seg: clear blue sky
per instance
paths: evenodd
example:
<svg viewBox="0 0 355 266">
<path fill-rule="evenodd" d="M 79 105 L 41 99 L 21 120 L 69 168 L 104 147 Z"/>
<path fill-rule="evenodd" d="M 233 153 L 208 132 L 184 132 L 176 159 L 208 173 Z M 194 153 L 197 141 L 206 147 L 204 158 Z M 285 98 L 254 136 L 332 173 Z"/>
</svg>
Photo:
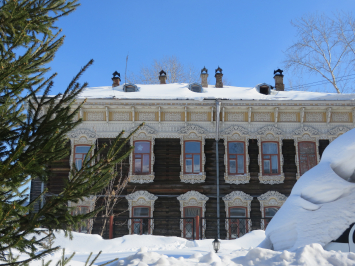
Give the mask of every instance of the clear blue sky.
<svg viewBox="0 0 355 266">
<path fill-rule="evenodd" d="M 74 13 L 61 19 L 57 24 L 66 36 L 64 44 L 60 49 L 51 65 L 53 71 L 58 72 L 53 93 L 61 92 L 82 66 L 92 58 L 96 63 L 82 76 L 81 81 L 88 81 L 90 86 L 110 86 L 112 74 L 115 70 L 124 74 L 126 56 L 129 52 L 128 70 L 137 73 L 141 66 L 151 64 L 154 59 L 175 55 L 185 64 L 191 64 L 200 70 L 205 65 L 211 75 L 218 66 L 222 68 L 226 79 L 234 86 L 252 86 L 264 82 L 273 84 L 273 69 L 282 68 L 283 53 L 295 39 L 295 31 L 289 22 L 306 14 L 323 13 L 330 15 L 336 11 L 355 11 L 355 0 L 299 0 L 295 1 L 257 0 L 246 1 L 238 0 L 205 1 L 195 0 L 154 0 L 150 1 L 136 0 L 125 1 L 109 0 L 102 1 L 82 0 L 81 5 Z M 285 73 L 286 82 L 291 73 Z M 211 81 L 215 79 L 210 75 Z"/>
</svg>

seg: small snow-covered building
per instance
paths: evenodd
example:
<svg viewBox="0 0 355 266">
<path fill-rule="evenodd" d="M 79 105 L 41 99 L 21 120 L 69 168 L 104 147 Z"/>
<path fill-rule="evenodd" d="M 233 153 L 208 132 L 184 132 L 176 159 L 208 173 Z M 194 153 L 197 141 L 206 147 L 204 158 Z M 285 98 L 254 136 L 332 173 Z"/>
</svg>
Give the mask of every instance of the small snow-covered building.
<svg viewBox="0 0 355 266">
<path fill-rule="evenodd" d="M 32 182 L 31 194 L 33 198 L 45 185 L 51 193 L 59 194 L 73 162 L 79 167 L 89 145 L 94 144 L 98 147 L 110 141 L 121 131 L 132 132 L 140 123 L 146 122 L 129 141 L 135 148 L 131 155 L 120 167 L 121 175 L 129 177 L 129 182 L 124 191 L 123 199 L 115 206 L 115 214 L 121 213 L 120 217 L 135 218 L 129 220 L 127 233 L 152 233 L 167 226 L 174 217 L 178 223 L 170 229 L 177 235 L 192 238 L 191 224 L 187 218 L 200 216 L 200 237 L 215 238 L 217 229 L 216 217 L 220 216 L 220 237 L 226 239 L 235 238 L 252 229 L 265 228 L 269 220 L 286 200 L 298 178 L 320 161 L 323 152 L 328 143 L 355 126 L 355 94 L 322 93 L 298 91 L 284 91 L 283 76 L 281 69 L 274 72 L 275 86 L 264 83 L 251 87 L 224 86 L 222 82 L 222 69 L 218 68 L 215 73 L 216 85 L 207 85 L 208 70 L 204 68 L 201 72 L 201 83 L 185 84 L 166 84 L 166 74 L 163 70 L 159 76 L 160 84 L 141 85 L 137 84 L 120 84 L 120 76 L 115 72 L 112 86 L 86 88 L 79 97 L 87 100 L 79 115 L 84 121 L 68 135 L 71 141 L 71 156 L 63 163 L 53 168 L 53 174 L 47 184 Z M 79 204 L 81 208 L 89 210 L 93 207 L 92 198 Z"/>
</svg>

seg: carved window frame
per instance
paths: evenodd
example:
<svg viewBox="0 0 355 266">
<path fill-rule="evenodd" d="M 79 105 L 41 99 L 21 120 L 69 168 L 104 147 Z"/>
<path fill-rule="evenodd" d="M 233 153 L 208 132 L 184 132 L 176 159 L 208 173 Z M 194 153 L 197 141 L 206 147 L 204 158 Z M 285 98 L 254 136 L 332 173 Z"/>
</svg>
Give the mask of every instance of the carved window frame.
<svg viewBox="0 0 355 266">
<path fill-rule="evenodd" d="M 201 213 L 202 218 L 206 217 L 205 216 L 206 207 L 206 203 L 209 198 L 199 192 L 195 191 L 192 190 L 185 193 L 177 197 L 180 203 L 180 206 L 181 218 L 184 218 L 184 208 L 187 207 L 198 207 L 202 208 Z M 202 236 L 206 235 L 205 234 L 206 227 L 206 223 L 205 219 L 202 219 Z M 181 237 L 184 237 L 184 221 L 181 221 L 180 223 Z"/>
<path fill-rule="evenodd" d="M 267 184 L 278 184 L 283 183 L 285 178 L 283 170 L 283 166 L 284 162 L 282 152 L 282 136 L 277 136 L 274 132 L 270 131 L 266 131 L 264 135 L 259 135 L 257 138 L 259 149 L 258 161 L 259 167 L 259 174 L 258 176 L 260 183 Z M 278 144 L 279 156 L 279 173 L 277 174 L 263 174 L 262 145 L 263 142 L 277 142 Z"/>
<path fill-rule="evenodd" d="M 250 182 L 249 164 L 250 160 L 248 152 L 249 140 L 249 132 L 245 128 L 238 126 L 232 126 L 226 130 L 221 133 L 224 140 L 225 150 L 224 160 L 225 170 L 224 178 L 226 183 L 233 184 L 245 184 Z M 245 160 L 245 172 L 243 175 L 239 174 L 229 174 L 228 145 L 229 142 L 244 142 L 244 146 L 245 150 L 244 152 Z"/>
<path fill-rule="evenodd" d="M 134 147 L 135 146 L 137 142 L 149 142 L 149 169 L 148 173 L 143 173 L 142 171 L 141 175 L 150 175 L 151 173 L 151 162 L 152 148 L 151 141 L 149 140 L 134 140 L 133 143 Z M 133 149 L 132 154 L 133 159 L 132 161 L 133 167 L 132 165 L 133 174 L 136 175 L 135 170 L 135 156 L 136 154 L 134 150 Z M 143 154 L 147 154 L 145 153 L 139 153 L 137 154 L 142 154 L 141 163 L 141 169 L 143 166 Z"/>
<path fill-rule="evenodd" d="M 83 199 L 79 200 L 77 203 L 69 201 L 68 203 L 68 207 L 74 209 L 82 207 L 89 207 L 89 212 L 92 212 L 95 208 L 96 198 L 97 197 L 92 195 L 92 196 L 87 197 L 83 197 Z M 86 233 L 91 233 L 91 232 L 93 228 L 93 219 L 88 219 L 88 226 L 87 224 L 88 232 Z"/>
<path fill-rule="evenodd" d="M 149 218 L 153 218 L 154 205 L 156 200 L 158 199 L 158 197 L 152 194 L 147 191 L 137 191 L 135 192 L 125 196 L 128 202 L 129 208 L 129 218 L 133 218 L 133 208 L 136 207 L 149 207 L 150 212 L 149 213 Z M 148 234 L 152 234 L 154 227 L 154 223 L 153 219 L 149 219 L 149 229 Z M 129 234 L 132 234 L 132 219 L 129 219 L 128 224 Z"/>
<path fill-rule="evenodd" d="M 130 143 L 132 147 L 133 146 L 135 141 L 149 141 L 151 145 L 150 148 L 150 169 L 149 174 L 140 174 L 138 175 L 134 173 L 134 153 L 132 152 L 129 157 L 129 172 L 128 179 L 129 177 L 129 182 L 136 183 L 140 183 L 140 184 L 153 182 L 155 177 L 155 173 L 153 172 L 153 168 L 155 160 L 154 152 L 155 136 L 156 135 L 148 133 L 144 128 L 142 129 L 137 131 L 134 136 L 130 139 Z"/>
<path fill-rule="evenodd" d="M 252 199 L 253 201 L 253 197 L 241 191 L 233 191 L 222 198 L 225 204 L 226 217 L 230 217 L 230 208 L 236 207 L 245 208 L 246 208 L 246 218 L 250 218 L 251 204 Z M 225 226 L 227 233 L 227 239 L 230 239 L 230 233 L 229 231 L 230 227 L 230 223 L 229 219 L 225 219 Z M 249 219 L 246 219 L 247 227 L 247 231 L 250 232 L 251 230 L 252 223 L 247 220 Z"/>
<path fill-rule="evenodd" d="M 280 166 L 280 151 L 279 142 L 275 141 L 262 141 L 261 144 L 261 162 L 262 174 L 265 175 L 271 176 L 272 175 L 280 175 L 281 171 Z M 267 161 L 265 160 L 270 161 L 270 169 L 272 172 L 272 160 L 270 156 L 270 159 L 263 159 L 264 155 L 266 156 L 270 155 L 271 156 L 277 156 L 277 160 L 278 166 L 277 165 L 278 172 L 276 173 L 265 173 L 264 170 L 264 162 Z M 267 143 L 272 143 L 276 144 L 277 150 L 277 154 L 264 154 L 263 145 L 263 144 Z"/>
<path fill-rule="evenodd" d="M 184 175 L 187 175 L 194 174 L 194 155 L 198 155 L 197 154 L 200 156 L 199 165 L 200 171 L 202 168 L 202 141 L 192 140 L 184 140 L 183 145 L 184 145 L 183 150 L 184 148 L 184 159 L 183 157 L 184 163 L 184 170 L 183 168 Z M 192 153 L 192 158 L 191 156 L 192 164 L 192 173 L 186 172 L 186 160 L 188 160 L 188 158 L 186 156 L 185 150 L 185 146 L 187 142 L 199 142 L 200 144 L 200 152 L 198 153 Z M 191 154 L 190 152 L 189 154 Z"/>
<path fill-rule="evenodd" d="M 300 169 L 299 148 L 299 142 L 314 142 L 316 146 L 316 151 L 317 165 L 320 161 L 319 148 L 319 131 L 313 128 L 314 127 L 305 126 L 298 129 L 297 129 L 293 132 L 294 136 L 294 142 L 296 153 L 295 157 L 295 161 L 297 169 L 296 177 L 297 181 L 300 177 Z"/>
<path fill-rule="evenodd" d="M 288 198 L 284 195 L 276 191 L 269 191 L 256 198 L 259 200 L 260 204 L 261 217 L 264 218 L 265 218 L 265 208 L 270 207 L 276 207 L 281 208 L 281 207 L 287 199 Z M 267 224 L 265 224 L 265 220 L 263 218 L 261 221 L 261 230 L 265 230 Z"/>
<path fill-rule="evenodd" d="M 198 131 L 190 130 L 187 133 L 180 136 L 181 151 L 180 162 L 181 170 L 180 174 L 180 178 L 181 182 L 194 184 L 195 183 L 201 183 L 205 182 L 206 177 L 205 168 L 205 162 L 206 160 L 204 151 L 205 139 L 206 135 L 204 134 L 198 133 Z M 196 174 L 185 173 L 185 141 L 200 141 L 201 143 L 201 164 L 200 173 Z"/>
</svg>

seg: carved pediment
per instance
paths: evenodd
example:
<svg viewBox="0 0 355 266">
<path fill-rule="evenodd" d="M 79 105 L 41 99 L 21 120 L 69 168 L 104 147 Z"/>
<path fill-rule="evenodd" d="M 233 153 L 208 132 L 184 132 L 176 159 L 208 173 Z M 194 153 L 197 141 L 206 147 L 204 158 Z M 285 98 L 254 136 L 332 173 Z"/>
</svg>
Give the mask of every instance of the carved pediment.
<svg viewBox="0 0 355 266">
<path fill-rule="evenodd" d="M 146 201 L 155 201 L 158 197 L 152 194 L 147 191 L 137 191 L 133 193 L 126 196 L 126 199 L 129 201 L 136 201 L 140 198 L 142 198 L 142 197 L 146 199 Z"/>
<path fill-rule="evenodd" d="M 301 127 L 297 129 L 293 132 L 293 135 L 304 135 L 302 134 L 307 133 L 311 135 L 319 135 L 319 131 L 316 129 L 312 127 L 308 126 L 303 126 L 305 127 Z"/>
<path fill-rule="evenodd" d="M 239 133 L 241 135 L 249 135 L 249 131 L 245 128 L 244 127 L 235 125 L 236 126 L 232 126 L 228 128 L 221 133 L 221 135 L 230 135 L 234 133 Z"/>
<path fill-rule="evenodd" d="M 192 131 L 194 131 L 200 134 L 205 134 L 206 132 L 207 131 L 203 128 L 199 126 L 195 125 L 187 125 L 187 126 L 182 128 L 177 132 L 180 134 L 187 134 Z"/>
<path fill-rule="evenodd" d="M 97 135 L 96 132 L 93 131 L 88 129 L 76 129 L 76 130 L 69 132 L 68 135 L 69 138 L 76 138 L 82 135 L 84 135 L 88 137 L 89 138 L 96 138 Z"/>
<path fill-rule="evenodd" d="M 284 195 L 276 191 L 269 191 L 265 193 L 258 197 L 258 200 L 261 201 L 268 201 L 272 198 L 274 198 L 278 201 L 282 201 L 283 202 L 287 200 L 287 197 Z"/>
<path fill-rule="evenodd" d="M 176 198 L 181 202 L 184 201 L 188 201 L 192 198 L 194 198 L 198 201 L 207 201 L 208 199 L 208 197 L 196 191 L 189 191 L 184 194 L 183 194 Z"/>
<path fill-rule="evenodd" d="M 338 126 L 336 127 L 335 127 L 328 131 L 328 134 L 331 135 L 336 136 L 341 133 L 344 133 L 350 130 L 348 127 L 342 126 Z"/>
<path fill-rule="evenodd" d="M 275 135 L 283 135 L 283 131 L 279 128 L 274 126 L 267 126 L 263 127 L 257 131 L 257 135 L 266 135 L 268 133 L 273 133 Z"/>
<path fill-rule="evenodd" d="M 157 134 L 157 131 L 149 126 L 145 125 L 143 126 L 135 133 L 138 134 L 142 132 L 145 132 L 146 134 L 150 134 L 152 135 Z M 137 128 L 135 127 L 131 129 L 130 132 L 134 131 Z"/>
<path fill-rule="evenodd" d="M 233 201 L 237 198 L 239 198 L 243 200 L 244 201 L 252 201 L 253 199 L 253 197 L 241 191 L 234 191 L 230 193 L 221 199 L 225 200 L 223 201 Z"/>
</svg>

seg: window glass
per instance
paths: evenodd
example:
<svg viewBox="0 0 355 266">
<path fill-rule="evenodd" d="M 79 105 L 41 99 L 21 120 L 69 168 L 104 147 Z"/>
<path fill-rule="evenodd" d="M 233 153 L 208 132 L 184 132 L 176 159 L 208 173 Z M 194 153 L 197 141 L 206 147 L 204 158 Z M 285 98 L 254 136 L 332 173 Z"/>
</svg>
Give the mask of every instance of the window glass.
<svg viewBox="0 0 355 266">
<path fill-rule="evenodd" d="M 244 208 L 230 208 L 230 217 L 246 217 L 246 209 Z"/>
<path fill-rule="evenodd" d="M 238 155 L 238 173 L 244 173 L 244 156 L 242 155 Z"/>
<path fill-rule="evenodd" d="M 278 154 L 277 143 L 262 143 L 263 154 Z"/>
<path fill-rule="evenodd" d="M 149 171 L 149 156 L 148 154 L 144 154 L 143 157 L 143 163 L 142 172 L 144 173 L 148 173 Z"/>
<path fill-rule="evenodd" d="M 150 142 L 148 142 L 136 141 L 134 144 L 135 148 L 134 149 L 134 153 L 150 153 Z"/>
<path fill-rule="evenodd" d="M 192 160 L 191 159 L 187 159 L 186 162 L 186 172 L 192 172 Z"/>
<path fill-rule="evenodd" d="M 75 149 L 75 153 L 85 153 L 85 154 L 89 151 L 91 147 L 89 146 L 76 146 Z"/>
<path fill-rule="evenodd" d="M 80 159 L 81 160 L 76 160 L 76 167 L 79 171 L 82 167 L 82 160 Z"/>
<path fill-rule="evenodd" d="M 244 143 L 240 142 L 229 142 L 229 154 L 244 154 Z"/>
<path fill-rule="evenodd" d="M 279 208 L 275 207 L 268 207 L 266 208 L 265 209 L 265 217 L 273 217 L 275 215 Z"/>
<path fill-rule="evenodd" d="M 278 156 L 276 155 L 272 156 L 271 156 L 272 172 L 273 173 L 278 173 Z"/>
<path fill-rule="evenodd" d="M 200 208 L 192 207 L 186 207 L 184 208 L 185 212 L 185 217 L 194 217 L 198 215 L 201 216 L 200 213 Z"/>
<path fill-rule="evenodd" d="M 236 173 L 236 161 L 234 160 L 229 160 L 230 173 Z"/>
<path fill-rule="evenodd" d="M 149 215 L 149 208 L 143 207 L 136 207 L 134 208 L 133 209 L 133 217 L 148 217 Z"/>
<path fill-rule="evenodd" d="M 264 161 L 264 173 L 270 173 L 270 162 L 271 161 L 268 160 Z"/>
<path fill-rule="evenodd" d="M 194 172 L 197 173 L 195 172 L 199 173 L 200 171 L 200 155 L 196 155 L 192 156 L 194 157 Z"/>
<path fill-rule="evenodd" d="M 135 173 L 140 173 L 141 171 L 141 159 L 135 159 Z"/>
<path fill-rule="evenodd" d="M 201 147 L 200 142 L 196 142 L 188 141 L 189 142 L 185 142 L 185 153 L 200 153 L 201 149 L 199 148 Z"/>
</svg>

